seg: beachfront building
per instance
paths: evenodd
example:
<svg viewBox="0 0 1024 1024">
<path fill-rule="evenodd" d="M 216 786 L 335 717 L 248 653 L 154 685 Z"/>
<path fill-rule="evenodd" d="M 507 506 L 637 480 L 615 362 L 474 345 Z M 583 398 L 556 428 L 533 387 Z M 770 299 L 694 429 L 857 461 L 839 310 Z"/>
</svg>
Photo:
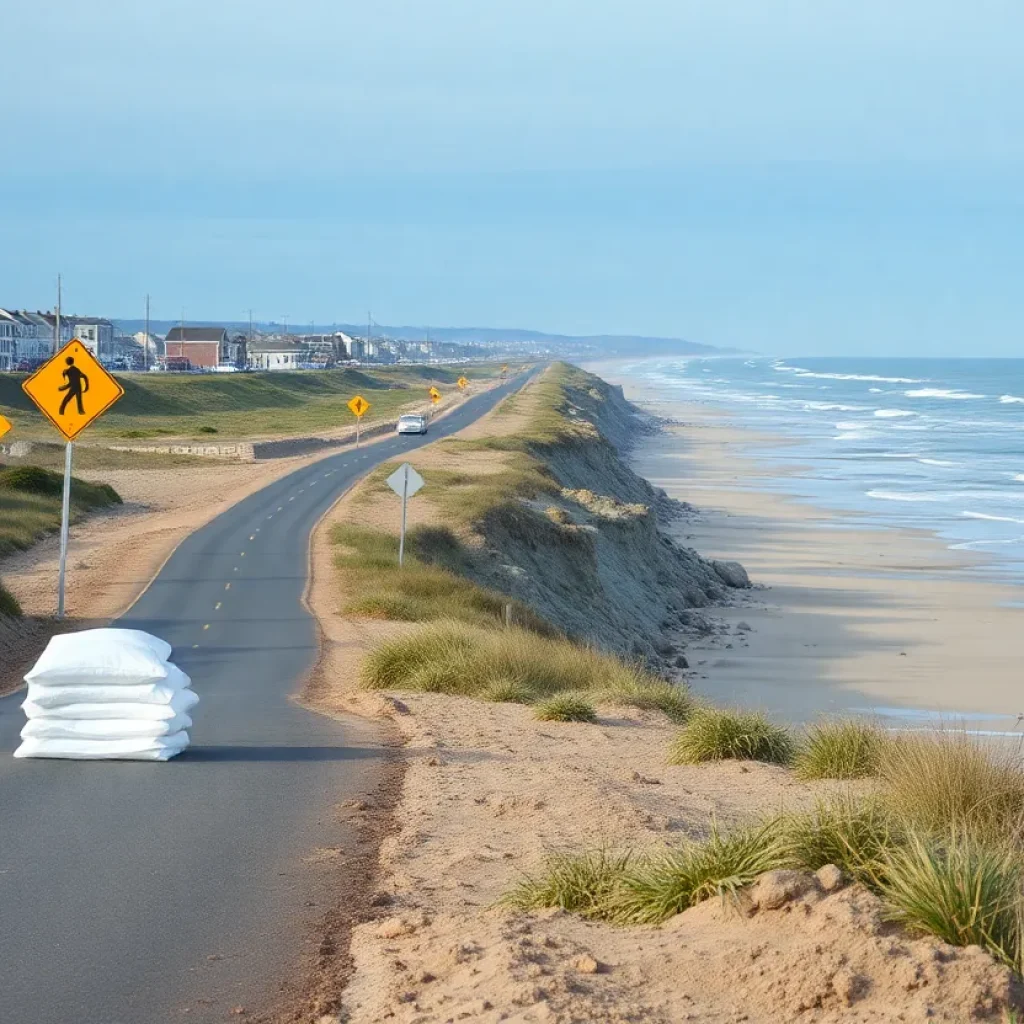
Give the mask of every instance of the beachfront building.
<svg viewBox="0 0 1024 1024">
<path fill-rule="evenodd" d="M 249 346 L 248 355 L 248 364 L 252 369 L 263 370 L 297 370 L 305 359 L 306 349 L 295 341 L 277 337 L 261 339 L 253 339 Z"/>
<path fill-rule="evenodd" d="M 240 335 L 232 338 L 223 327 L 194 327 L 178 326 L 168 332 L 164 344 L 167 369 L 199 369 L 214 370 L 220 367 L 240 367 L 245 365 L 245 338 Z"/>
<path fill-rule="evenodd" d="M 16 324 L 14 318 L 0 309 L 0 371 L 9 371 L 14 369 L 16 356 L 15 341 L 15 334 Z"/>
</svg>

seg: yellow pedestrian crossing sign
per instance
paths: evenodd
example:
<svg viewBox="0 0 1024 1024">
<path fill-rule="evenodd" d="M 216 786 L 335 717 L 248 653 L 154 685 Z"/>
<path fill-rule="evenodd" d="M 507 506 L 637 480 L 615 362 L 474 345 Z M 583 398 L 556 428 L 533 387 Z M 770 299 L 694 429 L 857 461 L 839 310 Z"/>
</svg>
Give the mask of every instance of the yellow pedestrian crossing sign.
<svg viewBox="0 0 1024 1024">
<path fill-rule="evenodd" d="M 362 396 L 357 395 L 347 403 L 349 408 L 357 418 L 361 418 L 370 408 L 370 403 L 365 400 Z"/>
<path fill-rule="evenodd" d="M 22 384 L 23 389 L 56 429 L 69 441 L 73 441 L 82 431 L 110 408 L 125 392 L 121 385 L 98 361 L 79 339 L 74 338 Z"/>
<path fill-rule="evenodd" d="M 12 423 L 0 414 L 0 438 L 7 434 L 13 427 Z"/>
<path fill-rule="evenodd" d="M 465 389 L 469 382 L 468 379 L 461 375 L 457 382 L 460 389 Z"/>
<path fill-rule="evenodd" d="M 431 386 L 428 393 L 432 401 L 435 404 L 441 400 L 441 394 L 436 387 Z"/>
</svg>

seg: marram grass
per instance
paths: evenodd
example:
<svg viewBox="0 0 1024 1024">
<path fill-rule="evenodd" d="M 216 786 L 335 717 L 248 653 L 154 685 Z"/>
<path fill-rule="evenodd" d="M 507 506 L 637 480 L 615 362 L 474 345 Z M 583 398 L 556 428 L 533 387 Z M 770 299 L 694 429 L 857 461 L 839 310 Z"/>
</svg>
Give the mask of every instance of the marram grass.
<svg viewBox="0 0 1024 1024">
<path fill-rule="evenodd" d="M 669 764 L 693 764 L 730 759 L 745 759 L 785 765 L 791 762 L 794 751 L 794 741 L 785 729 L 772 724 L 762 713 L 713 709 L 708 707 L 699 707 L 693 711 L 687 723 L 677 736 L 670 749 Z"/>
<path fill-rule="evenodd" d="M 596 721 L 597 717 L 596 710 L 592 702 L 583 695 L 575 692 L 567 692 L 548 697 L 536 704 L 534 711 L 534 717 L 541 721 L 578 722 L 591 723 Z"/>
<path fill-rule="evenodd" d="M 549 908 L 557 908 L 587 917 L 604 917 L 608 900 L 620 883 L 622 877 L 633 861 L 630 853 L 615 853 L 603 848 L 576 853 L 557 853 L 547 857 L 538 876 L 525 876 L 518 884 L 500 900 L 501 905 L 525 911 Z"/>
<path fill-rule="evenodd" d="M 878 727 L 870 723 L 854 720 L 841 720 L 817 724 L 810 729 L 800 745 L 794 760 L 794 767 L 797 777 L 806 781 L 822 779 L 853 780 L 872 776 L 877 773 L 885 735 Z"/>
</svg>

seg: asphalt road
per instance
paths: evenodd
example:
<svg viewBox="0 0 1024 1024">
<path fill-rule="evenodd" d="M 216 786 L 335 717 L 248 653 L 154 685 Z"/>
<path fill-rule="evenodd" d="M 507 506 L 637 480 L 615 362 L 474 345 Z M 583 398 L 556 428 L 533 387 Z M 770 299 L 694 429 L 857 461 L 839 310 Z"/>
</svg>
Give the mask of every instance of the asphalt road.
<svg viewBox="0 0 1024 1024">
<path fill-rule="evenodd" d="M 344 847 L 352 838 L 333 810 L 340 800 L 370 790 L 381 755 L 372 730 L 355 720 L 342 723 L 309 712 L 289 700 L 313 665 L 317 652 L 314 622 L 302 606 L 311 529 L 344 489 L 377 464 L 465 427 L 523 382 L 519 378 L 471 399 L 433 426 L 427 436 L 396 436 L 311 463 L 236 504 L 183 542 L 120 624 L 145 629 L 174 644 L 173 659 L 189 673 L 202 700 L 194 712 L 193 747 L 169 763 L 14 760 L 23 720 L 20 693 L 0 699 L 0 1023 L 7 1024 L 162 1024 L 167 1021 L 225 1021 L 235 1005 L 254 1009 L 271 998 L 293 965 L 326 898 L 327 873 L 309 864 L 314 849 Z"/>
</svg>

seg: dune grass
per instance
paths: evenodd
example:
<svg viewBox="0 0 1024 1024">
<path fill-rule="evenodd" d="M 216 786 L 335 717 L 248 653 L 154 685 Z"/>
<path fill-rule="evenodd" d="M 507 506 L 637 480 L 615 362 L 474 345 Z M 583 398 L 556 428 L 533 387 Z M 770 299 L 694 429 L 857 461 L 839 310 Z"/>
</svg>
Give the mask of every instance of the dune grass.
<svg viewBox="0 0 1024 1024">
<path fill-rule="evenodd" d="M 647 686 L 652 688 L 652 700 L 658 699 L 662 683 L 637 665 L 562 638 L 543 636 L 520 627 L 505 629 L 485 629 L 450 620 L 424 626 L 414 633 L 388 641 L 369 653 L 363 667 L 362 682 L 369 688 L 404 689 L 486 698 L 496 686 L 513 687 L 520 703 L 528 693 L 532 702 L 572 690 L 597 700 L 621 693 L 641 696 Z"/>
<path fill-rule="evenodd" d="M 20 617 L 22 613 L 21 608 L 17 600 L 4 585 L 0 581 L 0 616 L 15 617 Z"/>
<path fill-rule="evenodd" d="M 980 945 L 1020 974 L 1022 962 L 1022 883 L 1024 879 L 1019 850 L 985 843 L 961 831 L 942 838 L 918 835 L 910 836 L 906 844 L 889 855 L 881 891 L 888 908 L 888 916 L 915 931 L 934 935 L 956 946 Z"/>
<path fill-rule="evenodd" d="M 0 468 L 0 556 L 19 550 L 26 549 L 48 534 L 59 529 L 61 518 L 63 474 L 32 465 L 19 465 Z M 107 484 L 94 484 L 73 476 L 71 492 L 71 519 L 73 523 L 92 511 L 121 503 L 121 499 L 115 490 Z"/>
<path fill-rule="evenodd" d="M 482 626 L 504 623 L 507 605 L 512 605 L 512 620 L 523 628 L 549 636 L 557 632 L 526 605 L 498 592 L 479 586 L 457 571 L 468 556 L 452 531 L 443 528 L 421 527 L 409 531 L 403 567 L 398 565 L 398 538 L 384 531 L 346 523 L 333 526 L 331 538 L 336 547 L 335 562 L 347 592 L 355 596 L 342 609 L 346 614 L 408 622 L 423 622 L 445 618 Z"/>
<path fill-rule="evenodd" d="M 535 706 L 534 717 L 541 721 L 575 722 L 592 723 L 598 719 L 594 704 L 582 694 L 571 692 L 556 694 L 539 701 Z"/>
<path fill-rule="evenodd" d="M 814 871 L 828 864 L 837 865 L 848 875 L 874 888 L 884 875 L 884 866 L 888 856 L 904 842 L 905 832 L 900 823 L 877 796 L 859 797 L 846 793 L 819 800 L 810 812 L 785 815 L 779 823 L 789 849 L 794 866 Z"/>
<path fill-rule="evenodd" d="M 879 775 L 886 801 L 895 814 L 917 828 L 937 834 L 959 832 L 996 841 L 1021 841 L 1024 818 L 1024 763 L 1019 746 L 1003 747 L 986 743 L 961 731 L 943 730 L 933 732 L 903 735 L 886 745 L 879 764 Z"/>
<path fill-rule="evenodd" d="M 872 776 L 877 773 L 885 736 L 879 727 L 869 723 L 851 719 L 825 722 L 814 725 L 800 744 L 794 759 L 794 769 L 797 777 L 805 781 L 821 779 L 851 780 Z"/>
<path fill-rule="evenodd" d="M 795 747 L 792 737 L 786 730 L 773 724 L 761 713 L 697 707 L 670 747 L 669 764 L 694 764 L 731 759 L 744 759 L 784 765 L 791 763 Z"/>
<path fill-rule="evenodd" d="M 555 908 L 594 918 L 606 918 L 608 905 L 632 862 L 632 855 L 615 853 L 605 848 L 574 853 L 557 853 L 546 858 L 538 875 L 524 877 L 499 901 L 501 905 L 524 911 Z"/>
</svg>

